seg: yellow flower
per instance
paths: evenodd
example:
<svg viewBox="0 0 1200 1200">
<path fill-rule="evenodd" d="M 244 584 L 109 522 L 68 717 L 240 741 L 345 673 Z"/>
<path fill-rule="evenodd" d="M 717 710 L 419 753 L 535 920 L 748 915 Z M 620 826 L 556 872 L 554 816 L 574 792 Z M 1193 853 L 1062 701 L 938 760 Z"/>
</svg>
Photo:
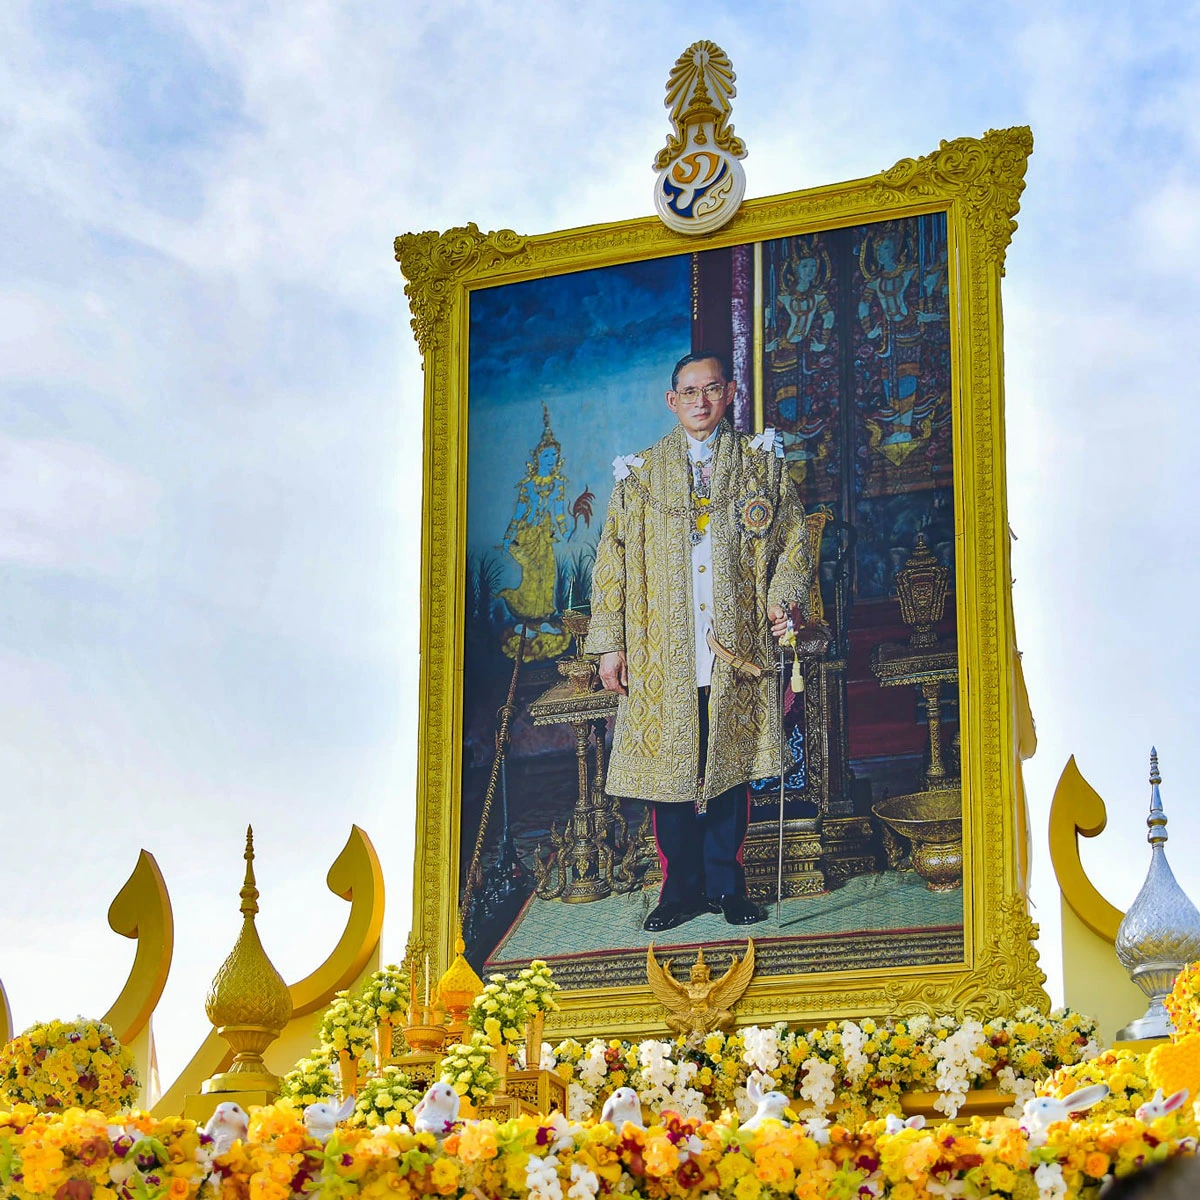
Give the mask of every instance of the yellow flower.
<svg viewBox="0 0 1200 1200">
<path fill-rule="evenodd" d="M 453 1160 L 448 1158 L 440 1158 L 434 1163 L 431 1173 L 431 1182 L 435 1190 L 442 1195 L 447 1195 L 457 1190 L 459 1171 L 457 1166 Z"/>
<path fill-rule="evenodd" d="M 498 1143 L 494 1128 L 480 1123 L 471 1123 L 465 1124 L 459 1137 L 458 1154 L 464 1163 L 493 1159 L 498 1151 Z"/>
<path fill-rule="evenodd" d="M 727 1153 L 717 1162 L 717 1168 L 722 1190 L 727 1190 L 750 1171 L 752 1167 L 751 1159 L 744 1153 Z"/>
<path fill-rule="evenodd" d="M 733 1193 L 735 1200 L 757 1200 L 761 1193 L 761 1184 L 751 1175 L 746 1175 L 738 1180 Z"/>
<path fill-rule="evenodd" d="M 1170 1094 L 1185 1087 L 1193 1098 L 1200 1094 L 1200 1033 L 1187 1033 L 1174 1042 L 1161 1044 L 1149 1052 L 1146 1061 L 1147 1074 L 1153 1087 L 1162 1087 L 1164 1094 Z"/>
</svg>

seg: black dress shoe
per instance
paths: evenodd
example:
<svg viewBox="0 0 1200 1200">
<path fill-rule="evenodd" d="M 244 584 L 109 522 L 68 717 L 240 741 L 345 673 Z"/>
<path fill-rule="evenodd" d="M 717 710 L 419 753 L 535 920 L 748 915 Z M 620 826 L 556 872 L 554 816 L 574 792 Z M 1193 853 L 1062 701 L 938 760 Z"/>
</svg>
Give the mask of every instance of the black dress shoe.
<svg viewBox="0 0 1200 1200">
<path fill-rule="evenodd" d="M 690 921 L 704 912 L 711 911 L 708 902 L 676 901 L 662 901 L 646 918 L 642 926 L 645 931 L 656 932 L 668 930 Z"/>
<path fill-rule="evenodd" d="M 765 918 L 762 910 L 745 896 L 737 895 L 726 895 L 719 898 L 719 909 L 723 914 L 727 923 L 737 926 L 750 925 L 761 921 Z"/>
</svg>

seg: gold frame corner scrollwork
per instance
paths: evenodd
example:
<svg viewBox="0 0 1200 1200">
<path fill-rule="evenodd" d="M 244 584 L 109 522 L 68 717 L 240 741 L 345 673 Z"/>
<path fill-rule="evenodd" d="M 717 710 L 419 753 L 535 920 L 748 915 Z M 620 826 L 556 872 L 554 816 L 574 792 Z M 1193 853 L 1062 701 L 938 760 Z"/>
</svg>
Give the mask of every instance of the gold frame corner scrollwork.
<svg viewBox="0 0 1200 1200">
<path fill-rule="evenodd" d="M 417 814 L 412 934 L 444 967 L 453 955 L 458 916 L 463 591 L 464 587 L 468 321 L 471 290 L 535 277 L 944 210 L 951 255 L 955 500 L 964 820 L 964 962 L 942 966 L 765 977 L 754 981 L 738 1008 L 739 1020 L 787 1020 L 810 1023 L 831 1018 L 921 1011 L 973 1015 L 1049 1005 L 1034 943 L 1037 934 L 1019 878 L 1019 800 L 1009 543 L 1006 500 L 1000 283 L 1034 140 L 1027 126 L 942 142 L 936 152 L 898 163 L 872 177 L 745 202 L 731 223 L 704 238 L 685 237 L 652 217 L 528 237 L 506 230 L 483 233 L 474 223 L 446 231 L 403 234 L 394 243 L 425 368 Z M 638 1034 L 661 1029 L 662 1017 L 648 990 L 587 989 L 568 993 L 551 1026 L 565 1034 Z"/>
</svg>

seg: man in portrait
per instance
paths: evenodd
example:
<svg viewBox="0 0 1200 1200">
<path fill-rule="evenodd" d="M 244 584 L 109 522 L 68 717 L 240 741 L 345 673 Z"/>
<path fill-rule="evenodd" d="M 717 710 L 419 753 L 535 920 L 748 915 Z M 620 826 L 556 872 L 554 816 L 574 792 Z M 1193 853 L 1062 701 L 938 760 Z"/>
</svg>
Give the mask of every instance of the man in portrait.
<svg viewBox="0 0 1200 1200">
<path fill-rule="evenodd" d="M 735 432 L 724 418 L 737 390 L 720 355 L 701 350 L 679 360 L 665 399 L 678 424 L 649 449 L 614 460 L 614 486 L 593 569 L 591 618 L 585 650 L 599 656 L 603 686 L 620 694 L 606 788 L 610 795 L 648 800 L 664 877 L 658 905 L 643 922 L 648 931 L 668 930 L 705 912 L 722 913 L 731 925 L 748 925 L 763 919 L 760 909 L 747 898 L 741 852 L 749 821 L 749 781 L 781 773 L 779 681 L 774 642 L 809 609 L 808 596 L 814 582 L 803 511 L 773 430 L 754 437 Z"/>
</svg>

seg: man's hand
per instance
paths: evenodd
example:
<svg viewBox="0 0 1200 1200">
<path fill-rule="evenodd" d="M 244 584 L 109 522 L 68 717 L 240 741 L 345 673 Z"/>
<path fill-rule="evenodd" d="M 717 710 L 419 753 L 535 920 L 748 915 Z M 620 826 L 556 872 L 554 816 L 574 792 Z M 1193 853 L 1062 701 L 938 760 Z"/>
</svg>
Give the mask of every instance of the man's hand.
<svg viewBox="0 0 1200 1200">
<path fill-rule="evenodd" d="M 599 662 L 599 676 L 604 688 L 622 694 L 627 694 L 628 682 L 628 672 L 626 655 L 624 651 L 614 651 L 601 654 Z"/>
<path fill-rule="evenodd" d="M 767 615 L 771 625 L 771 633 L 777 640 L 787 632 L 788 626 L 788 612 L 779 605 L 770 605 L 767 610 Z"/>
</svg>

